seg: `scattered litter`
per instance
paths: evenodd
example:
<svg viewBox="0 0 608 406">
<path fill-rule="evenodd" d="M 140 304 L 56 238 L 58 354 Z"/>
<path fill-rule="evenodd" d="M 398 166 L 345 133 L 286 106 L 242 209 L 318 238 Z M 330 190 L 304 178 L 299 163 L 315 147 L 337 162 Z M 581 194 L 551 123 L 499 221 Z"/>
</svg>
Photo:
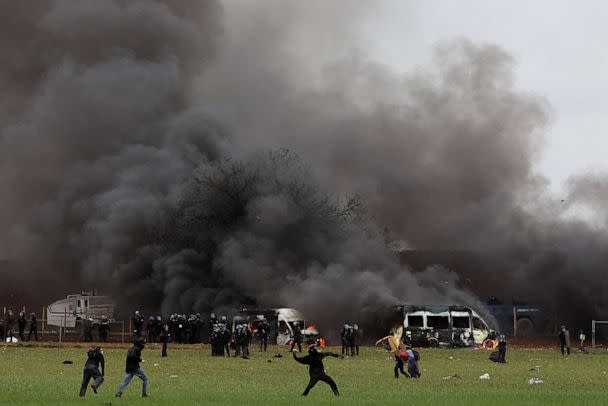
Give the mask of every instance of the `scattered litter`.
<svg viewBox="0 0 608 406">
<path fill-rule="evenodd" d="M 489 380 L 490 378 L 490 377 L 489 373 L 486 373 L 482 375 L 478 378 L 484 380 Z"/>
<path fill-rule="evenodd" d="M 277 358 L 281 358 L 284 356 L 281 354 L 277 354 L 273 357 Z"/>
<path fill-rule="evenodd" d="M 535 384 L 542 384 L 544 381 L 539 378 L 535 377 L 529 379 L 528 384 L 532 385 Z"/>
<path fill-rule="evenodd" d="M 460 376 L 456 373 L 455 373 L 442 377 L 442 380 L 459 379 L 460 379 Z"/>
<path fill-rule="evenodd" d="M 450 356 L 449 359 L 454 359 L 454 357 L 452 356 Z"/>
<path fill-rule="evenodd" d="M 159 365 L 160 364 L 156 363 L 155 362 L 154 367 L 159 367 Z"/>
<path fill-rule="evenodd" d="M 63 360 L 63 364 L 71 364 L 69 365 L 73 364 L 73 361 L 69 360 L 65 360 L 64 362 Z"/>
<path fill-rule="evenodd" d="M 537 369 L 533 367 L 534 368 L 530 368 L 529 371 L 536 371 Z"/>
<path fill-rule="evenodd" d="M 178 375 L 171 375 L 168 377 L 173 378 L 178 378 Z"/>
<path fill-rule="evenodd" d="M 273 361 L 270 359 L 268 359 L 267 362 L 270 363 Z"/>
</svg>

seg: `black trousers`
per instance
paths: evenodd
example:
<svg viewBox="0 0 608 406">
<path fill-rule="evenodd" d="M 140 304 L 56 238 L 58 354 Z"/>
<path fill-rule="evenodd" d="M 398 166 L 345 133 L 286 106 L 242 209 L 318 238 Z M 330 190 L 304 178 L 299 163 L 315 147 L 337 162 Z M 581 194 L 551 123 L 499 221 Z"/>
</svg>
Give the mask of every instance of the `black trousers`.
<svg viewBox="0 0 608 406">
<path fill-rule="evenodd" d="M 237 349 L 241 350 L 239 351 L 242 357 L 245 358 L 249 358 L 249 345 L 247 344 L 237 344 Z"/>
<path fill-rule="evenodd" d="M 260 339 L 260 351 L 266 351 L 267 349 L 268 337 L 266 337 L 262 336 Z"/>
<path fill-rule="evenodd" d="M 327 383 L 331 388 L 335 396 L 339 396 L 339 392 L 336 384 L 334 380 L 329 376 L 324 373 L 320 374 L 311 374 L 309 382 L 302 395 L 303 396 L 307 396 L 311 389 L 315 386 L 317 382 L 321 381 Z"/>
<path fill-rule="evenodd" d="M 570 347 L 563 344 L 561 346 L 561 351 L 562 355 L 564 355 L 566 351 L 569 356 L 570 354 Z"/>
<path fill-rule="evenodd" d="M 19 327 L 19 336 L 21 341 L 25 341 L 25 335 L 24 333 L 25 327 Z"/>
<path fill-rule="evenodd" d="M 80 393 L 80 397 L 85 396 L 88 384 L 91 379 L 94 379 L 94 383 L 97 388 L 103 383 L 104 379 L 97 367 L 86 367 L 83 371 L 83 380 L 81 386 Z"/>
<path fill-rule="evenodd" d="M 507 361 L 505 360 L 506 354 L 506 349 L 502 349 L 504 350 L 499 350 L 498 364 L 499 363 L 504 363 Z"/>
<path fill-rule="evenodd" d="M 290 351 L 293 351 L 296 345 L 298 346 L 298 351 L 301 352 L 302 352 L 301 341 L 299 341 L 293 340 L 291 346 Z"/>
<path fill-rule="evenodd" d="M 401 357 L 395 355 L 395 359 L 396 363 L 394 369 L 394 375 L 395 379 L 399 379 L 399 372 L 403 375 L 407 375 L 404 369 L 404 363 Z"/>
<path fill-rule="evenodd" d="M 167 341 L 164 341 L 162 344 L 162 348 L 161 357 L 167 357 Z"/>
<path fill-rule="evenodd" d="M 28 335 L 28 341 L 30 341 L 32 333 L 34 336 L 36 341 L 38 341 L 37 328 L 30 328 Z"/>
</svg>

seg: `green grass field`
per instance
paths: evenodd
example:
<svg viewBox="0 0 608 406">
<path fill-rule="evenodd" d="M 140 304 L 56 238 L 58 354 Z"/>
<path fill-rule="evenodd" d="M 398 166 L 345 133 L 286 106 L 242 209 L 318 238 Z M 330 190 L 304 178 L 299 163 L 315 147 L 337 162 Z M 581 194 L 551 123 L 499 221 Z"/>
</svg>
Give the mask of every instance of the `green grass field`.
<svg viewBox="0 0 608 406">
<path fill-rule="evenodd" d="M 319 383 L 306 399 L 300 396 L 309 379 L 306 367 L 293 361 L 290 354 L 281 349 L 282 358 L 273 358 L 278 350 L 274 348 L 263 355 L 254 348 L 250 361 L 237 358 L 211 358 L 208 347 L 183 349 L 170 348 L 169 358 L 161 359 L 159 347 L 149 346 L 143 352 L 145 361 L 142 366 L 151 380 L 149 399 L 140 399 L 141 381 L 135 377 L 121 400 L 113 397 L 123 377 L 126 349 L 106 349 L 106 379 L 97 396 L 89 389 L 84 400 L 78 397 L 84 362 L 86 358 L 86 348 L 42 348 L 10 346 L 0 348 L 0 404 L 61 405 L 86 403 L 104 405 L 134 404 L 165 405 L 228 404 L 239 405 L 337 404 L 352 405 L 404 404 L 423 405 L 557 405 L 604 405 L 608 404 L 608 352 L 598 352 L 590 355 L 576 354 L 563 358 L 557 350 L 509 350 L 507 356 L 508 364 L 500 365 L 489 362 L 487 351 L 435 349 L 420 350 L 422 379 L 393 379 L 393 362 L 382 348 L 363 348 L 360 357 L 341 359 L 329 358 L 325 363 L 328 374 L 335 379 L 342 393 L 341 398 L 334 398 L 327 384 Z M 545 382 L 537 385 L 527 384 L 530 377 L 539 377 Z M 460 379 L 442 380 L 442 376 L 458 373 Z M 480 380 L 478 376 L 489 372 L 491 380 Z M 74 365 L 63 365 L 64 360 L 74 360 Z"/>
</svg>

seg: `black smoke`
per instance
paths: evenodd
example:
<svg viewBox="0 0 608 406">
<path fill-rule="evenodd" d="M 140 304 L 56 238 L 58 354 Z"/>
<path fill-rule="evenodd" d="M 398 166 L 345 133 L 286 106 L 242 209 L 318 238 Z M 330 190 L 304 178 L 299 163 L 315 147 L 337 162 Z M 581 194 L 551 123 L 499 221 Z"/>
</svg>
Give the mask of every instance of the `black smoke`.
<svg viewBox="0 0 608 406">
<path fill-rule="evenodd" d="M 143 306 L 147 311 L 207 311 L 250 303 L 299 307 L 314 316 L 336 310 L 325 321 L 334 324 L 375 304 L 460 302 L 476 304 L 465 281 L 441 267 L 425 267 L 412 274 L 384 245 L 387 237 L 409 248 L 474 252 L 485 280 L 500 280 L 505 292 L 484 292 L 484 286 L 475 288 L 480 295 L 507 293 L 539 301 L 577 321 L 604 312 L 602 267 L 607 239 L 605 231 L 564 215 L 581 203 L 603 212 L 604 176 L 573 178 L 570 195 L 564 203 L 547 194 L 547 181 L 534 172 L 551 111 L 545 100 L 517 89 L 513 79 L 514 59 L 498 46 L 457 41 L 438 46 L 433 66 L 424 71 L 402 74 L 369 60 L 358 47 L 366 45 L 357 30 L 373 7 L 344 7 L 344 3 L 308 2 L 306 7 L 285 2 L 145 1 L 76 2 L 48 0 L 26 5 L 12 1 L 0 6 L 0 221 L 0 257 L 18 264 L 19 271 L 0 270 L 9 287 L 34 281 L 45 288 L 45 301 L 93 285 L 117 297 L 124 307 Z M 571 312 L 573 302 L 585 316 Z"/>
</svg>

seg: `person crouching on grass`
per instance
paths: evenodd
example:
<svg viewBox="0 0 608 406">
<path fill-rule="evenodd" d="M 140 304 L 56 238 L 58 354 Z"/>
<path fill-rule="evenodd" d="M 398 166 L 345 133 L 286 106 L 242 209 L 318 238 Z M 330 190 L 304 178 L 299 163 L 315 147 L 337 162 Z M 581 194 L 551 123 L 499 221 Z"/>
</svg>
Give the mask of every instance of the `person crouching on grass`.
<svg viewBox="0 0 608 406">
<path fill-rule="evenodd" d="M 392 335 L 386 336 L 380 339 L 376 342 L 376 346 L 381 345 L 394 356 L 395 361 L 394 372 L 394 378 L 397 379 L 399 378 L 399 371 L 402 375 L 407 376 L 407 375 L 404 369 L 404 358 L 406 358 L 406 354 L 401 352 L 401 341 L 400 337 L 402 329 L 395 329 Z"/>
<path fill-rule="evenodd" d="M 307 396 L 309 392 L 316 384 L 319 381 L 327 383 L 331 388 L 335 396 L 339 396 L 339 392 L 335 381 L 325 373 L 323 362 L 323 358 L 328 357 L 326 356 L 337 357 L 343 360 L 344 356 L 329 352 L 319 352 L 317 346 L 313 345 L 309 347 L 308 356 L 300 357 L 296 356 L 295 352 L 292 352 L 294 360 L 302 364 L 309 365 L 309 369 L 310 381 L 301 396 Z"/>
<path fill-rule="evenodd" d="M 134 346 L 128 350 L 126 361 L 126 374 L 124 380 L 119 387 L 118 391 L 115 396 L 117 397 L 121 397 L 126 387 L 135 375 L 143 380 L 142 397 L 147 397 L 147 390 L 149 381 L 143 369 L 140 368 L 141 357 L 141 353 L 145 346 L 145 339 L 142 337 L 136 337 L 134 341 Z"/>
<path fill-rule="evenodd" d="M 105 362 L 103 354 L 103 350 L 99 347 L 95 347 L 90 349 L 87 354 L 88 356 L 83 373 L 83 378 L 79 396 L 84 397 L 86 393 L 87 387 L 90 380 L 93 379 L 94 381 L 91 387 L 95 394 L 97 394 L 97 389 L 100 387 L 104 380 L 105 368 Z M 101 364 L 101 373 L 99 367 Z"/>
</svg>

